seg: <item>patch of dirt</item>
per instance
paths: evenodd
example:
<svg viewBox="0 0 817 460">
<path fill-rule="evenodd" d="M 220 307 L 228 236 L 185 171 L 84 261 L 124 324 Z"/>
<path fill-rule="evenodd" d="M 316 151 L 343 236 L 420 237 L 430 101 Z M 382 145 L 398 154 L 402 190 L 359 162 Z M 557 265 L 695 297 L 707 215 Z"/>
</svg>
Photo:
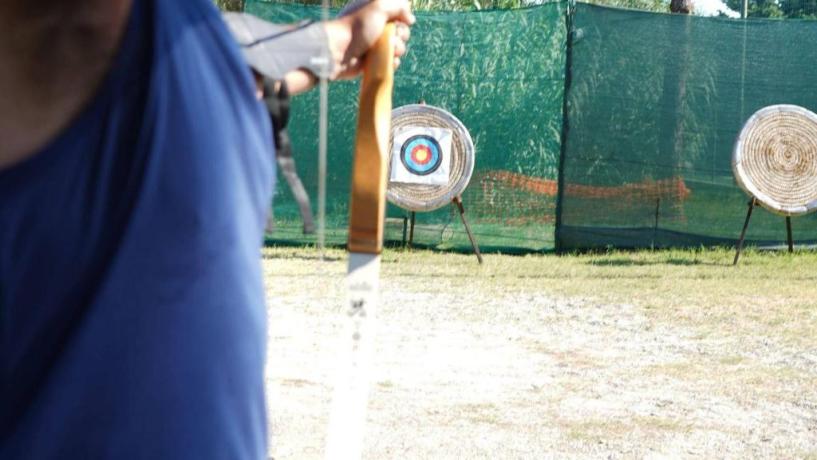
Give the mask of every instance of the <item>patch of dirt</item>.
<svg viewBox="0 0 817 460">
<path fill-rule="evenodd" d="M 546 293 L 485 291 L 466 281 L 450 281 L 446 288 L 423 293 L 397 276 L 383 279 L 373 383 L 369 403 L 365 457 L 373 459 L 461 458 L 465 459 L 622 458 L 802 458 L 817 455 L 817 350 L 793 350 L 768 337 L 737 337 L 654 322 L 639 308 L 625 304 L 601 304 L 582 298 L 557 298 Z M 323 275 L 282 275 L 279 262 L 265 261 L 269 302 L 268 402 L 271 426 L 271 453 L 276 460 L 322 458 L 325 442 L 336 342 L 342 324 L 339 312 L 344 293 L 342 262 L 331 263 Z"/>
</svg>

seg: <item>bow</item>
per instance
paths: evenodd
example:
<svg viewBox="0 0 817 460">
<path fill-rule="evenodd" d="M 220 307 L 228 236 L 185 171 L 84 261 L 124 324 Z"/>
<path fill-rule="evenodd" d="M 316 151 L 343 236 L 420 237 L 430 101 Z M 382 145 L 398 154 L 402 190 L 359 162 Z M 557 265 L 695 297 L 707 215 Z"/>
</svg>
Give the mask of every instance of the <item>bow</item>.
<svg viewBox="0 0 817 460">
<path fill-rule="evenodd" d="M 361 87 L 350 202 L 349 236 L 348 240 L 349 262 L 347 279 L 348 287 L 348 301 L 345 311 L 348 322 L 341 344 L 344 353 L 335 385 L 330 418 L 326 457 L 332 459 L 353 459 L 361 457 L 374 341 L 375 316 L 379 293 L 380 254 L 382 250 L 386 202 L 388 148 L 391 125 L 391 98 L 393 83 L 393 45 L 394 25 L 389 23 L 381 36 L 366 56 Z"/>
</svg>

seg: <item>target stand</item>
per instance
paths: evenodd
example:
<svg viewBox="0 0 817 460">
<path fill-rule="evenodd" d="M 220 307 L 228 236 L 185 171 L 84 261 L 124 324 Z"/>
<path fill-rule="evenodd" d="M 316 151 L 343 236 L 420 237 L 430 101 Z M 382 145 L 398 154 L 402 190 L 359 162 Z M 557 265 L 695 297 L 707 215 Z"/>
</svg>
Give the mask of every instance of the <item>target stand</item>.
<svg viewBox="0 0 817 460">
<path fill-rule="evenodd" d="M 817 115 L 802 107 L 791 105 L 772 105 L 759 110 L 746 122 L 739 135 L 733 151 L 732 166 L 737 183 L 750 197 L 747 214 L 737 245 L 733 265 L 737 265 L 753 210 L 759 204 L 771 212 L 785 217 L 789 253 L 793 251 L 791 217 L 809 213 L 817 209 Z"/>
<path fill-rule="evenodd" d="M 456 208 L 479 263 L 483 263 L 481 252 L 465 216 L 465 210 L 461 196 L 470 181 L 474 166 L 474 145 L 469 133 L 461 121 L 445 110 L 421 103 L 403 106 L 392 110 L 392 127 L 390 139 L 389 176 L 387 199 L 392 203 L 410 212 L 408 222 L 404 219 L 403 236 L 404 242 L 410 247 L 413 242 L 416 212 L 429 212 L 451 203 Z M 406 226 L 410 227 L 406 242 Z"/>
</svg>

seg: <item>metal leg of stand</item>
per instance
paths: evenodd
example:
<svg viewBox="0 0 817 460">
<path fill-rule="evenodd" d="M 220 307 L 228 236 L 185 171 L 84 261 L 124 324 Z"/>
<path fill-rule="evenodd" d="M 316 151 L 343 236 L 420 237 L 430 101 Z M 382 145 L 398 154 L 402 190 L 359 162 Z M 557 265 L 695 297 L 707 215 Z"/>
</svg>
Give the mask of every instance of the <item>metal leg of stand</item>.
<svg viewBox="0 0 817 460">
<path fill-rule="evenodd" d="M 787 237 L 788 249 L 789 253 L 793 253 L 793 240 L 792 233 L 791 220 L 790 216 L 786 216 Z"/>
<path fill-rule="evenodd" d="M 414 230 L 416 217 L 416 213 L 412 210 L 410 213 L 410 226 L 408 242 L 407 246 L 410 247 L 412 246 L 414 234 Z"/>
<path fill-rule="evenodd" d="M 657 234 L 659 225 L 660 207 L 660 197 L 656 199 L 656 203 L 654 217 L 654 229 L 653 234 L 652 249 L 655 250 L 655 242 L 657 238 Z"/>
<path fill-rule="evenodd" d="M 404 215 L 403 218 L 403 222 L 402 241 L 402 245 L 405 247 L 407 244 L 407 235 L 408 221 L 408 217 Z"/>
<path fill-rule="evenodd" d="M 452 200 L 458 209 L 460 214 L 461 219 L 464 225 L 466 231 L 479 264 L 483 264 L 483 259 L 478 246 L 473 235 L 465 217 L 464 207 L 462 203 L 461 197 L 457 196 Z"/>
<path fill-rule="evenodd" d="M 735 257 L 733 262 L 733 266 L 737 265 L 742 248 L 751 215 L 754 207 L 756 203 L 754 198 L 749 201 L 747 213 L 743 228 L 741 232 L 739 240 L 736 248 L 736 252 Z"/>
</svg>

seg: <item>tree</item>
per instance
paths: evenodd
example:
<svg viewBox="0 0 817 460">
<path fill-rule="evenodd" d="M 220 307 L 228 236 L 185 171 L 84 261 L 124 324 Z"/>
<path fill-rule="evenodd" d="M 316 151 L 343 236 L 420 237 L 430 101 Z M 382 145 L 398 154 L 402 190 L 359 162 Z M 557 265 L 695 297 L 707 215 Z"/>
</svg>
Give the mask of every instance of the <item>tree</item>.
<svg viewBox="0 0 817 460">
<path fill-rule="evenodd" d="M 786 16 L 780 8 L 779 3 L 775 0 L 748 0 L 748 17 L 761 18 L 782 18 Z M 729 8 L 736 11 L 741 11 L 742 7 L 742 0 L 726 0 L 726 3 Z"/>
<path fill-rule="evenodd" d="M 780 0 L 780 10 L 782 11 L 782 15 L 788 18 L 813 19 L 817 19 L 817 0 Z"/>
<path fill-rule="evenodd" d="M 244 0 L 216 0 L 216 4 L 221 10 L 226 11 L 233 11 L 240 12 L 244 11 L 244 4 L 245 4 Z"/>
<path fill-rule="evenodd" d="M 691 14 L 694 10 L 694 2 L 691 0 L 671 0 L 670 5 L 670 11 L 673 13 L 687 14 Z"/>
</svg>

